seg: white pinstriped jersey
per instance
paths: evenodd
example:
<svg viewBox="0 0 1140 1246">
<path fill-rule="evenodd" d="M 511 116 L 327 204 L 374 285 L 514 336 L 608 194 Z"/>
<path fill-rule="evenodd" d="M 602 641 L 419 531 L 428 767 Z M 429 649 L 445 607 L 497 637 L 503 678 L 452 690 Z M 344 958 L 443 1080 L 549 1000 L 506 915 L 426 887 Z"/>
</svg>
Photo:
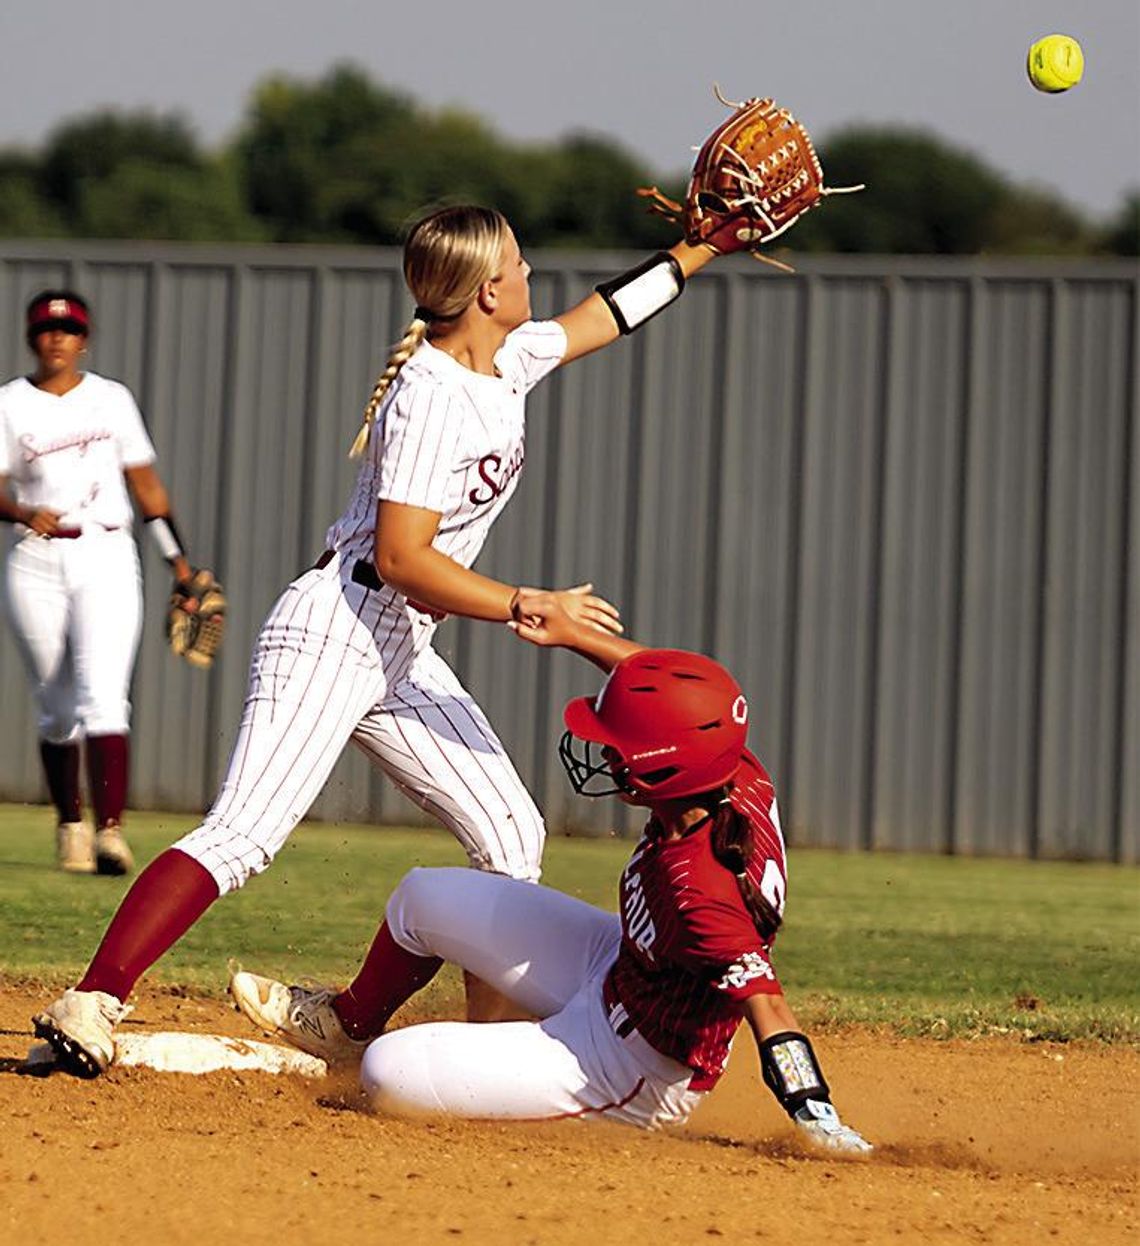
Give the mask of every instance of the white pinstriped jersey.
<svg viewBox="0 0 1140 1246">
<path fill-rule="evenodd" d="M 326 544 L 348 558 L 372 558 L 378 499 L 440 512 L 442 518 L 432 546 L 468 568 L 478 555 L 494 522 L 515 490 L 525 457 L 525 396 L 562 361 L 566 348 L 565 330 L 555 321 L 530 321 L 510 333 L 495 358 L 497 377 L 475 373 L 426 341 L 402 367 L 380 409 L 368 452 L 347 510 L 329 530 Z"/>
<path fill-rule="evenodd" d="M 710 1090 L 727 1062 L 730 1042 L 742 1018 L 742 1001 L 754 993 L 779 993 L 780 987 L 770 959 L 771 940 L 764 941 L 748 913 L 733 874 L 714 858 L 710 842 L 711 821 L 705 820 L 679 840 L 665 840 L 655 835 L 652 821 L 622 875 L 620 887 L 622 938 L 619 955 L 604 984 L 607 1005 L 623 1009 L 631 1024 L 655 1049 L 694 1069 L 692 1089 Z M 757 759 L 745 750 L 730 798 L 733 806 L 748 818 L 753 843 L 747 876 L 777 911 L 782 913 L 786 889 L 786 858 L 773 784 Z"/>
<path fill-rule="evenodd" d="M 40 389 L 22 376 L 0 387 L 0 474 L 9 477 L 17 501 L 23 505 L 60 512 L 62 527 L 94 524 L 109 528 L 128 527 L 134 516 L 123 478 L 123 469 L 153 463 L 155 452 L 131 392 L 123 384 L 86 371 L 79 384 L 60 397 Z"/>
<path fill-rule="evenodd" d="M 378 499 L 434 510 L 442 516 L 433 546 L 466 567 L 475 560 L 492 524 L 514 491 L 525 453 L 524 405 L 526 393 L 564 359 L 566 334 L 556 322 L 529 323 L 510 333 L 496 356 L 497 376 L 476 374 L 426 342 L 404 364 L 383 403 L 349 505 L 326 538 L 339 557 L 303 573 L 283 592 L 262 628 L 252 660 L 245 710 L 223 787 L 204 824 L 176 844 L 210 871 L 222 893 L 241 886 L 250 873 L 265 869 L 313 802 L 350 737 L 415 802 L 441 819 L 462 843 L 473 866 L 537 881 L 545 832 L 542 819 L 485 716 L 431 645 L 436 619 L 389 585 L 377 591 L 356 578 L 354 561 L 372 561 Z"/>
</svg>

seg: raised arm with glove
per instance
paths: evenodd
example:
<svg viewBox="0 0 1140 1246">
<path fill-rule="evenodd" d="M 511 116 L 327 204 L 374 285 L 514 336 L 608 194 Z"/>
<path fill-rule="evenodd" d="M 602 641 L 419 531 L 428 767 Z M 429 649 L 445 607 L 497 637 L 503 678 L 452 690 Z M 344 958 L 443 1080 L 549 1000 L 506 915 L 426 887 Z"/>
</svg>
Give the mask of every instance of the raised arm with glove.
<svg viewBox="0 0 1140 1246">
<path fill-rule="evenodd" d="M 735 105 L 716 90 L 718 100 L 735 111 L 707 138 L 697 154 L 683 205 L 665 197 L 655 186 L 638 191 L 650 200 L 651 210 L 683 225 L 686 241 L 692 246 L 703 245 L 720 254 L 749 251 L 758 257 L 757 248 L 782 234 L 826 196 L 858 191 L 864 187 L 825 188 L 824 174 L 809 133 L 788 109 L 779 106 L 770 98 L 752 98 Z"/>
</svg>

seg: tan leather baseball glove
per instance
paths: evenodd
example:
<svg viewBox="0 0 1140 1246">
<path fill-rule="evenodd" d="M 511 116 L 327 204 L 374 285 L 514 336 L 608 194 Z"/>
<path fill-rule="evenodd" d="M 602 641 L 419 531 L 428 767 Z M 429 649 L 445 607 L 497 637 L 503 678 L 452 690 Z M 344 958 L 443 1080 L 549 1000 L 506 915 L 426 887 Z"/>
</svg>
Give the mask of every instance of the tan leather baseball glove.
<svg viewBox="0 0 1140 1246">
<path fill-rule="evenodd" d="M 735 105 L 714 88 L 718 100 L 735 111 L 707 138 L 698 152 L 683 205 L 667 198 L 656 187 L 640 188 L 639 193 L 649 198 L 651 210 L 683 224 L 686 240 L 692 245 L 704 244 L 720 254 L 747 251 L 755 253 L 759 246 L 781 235 L 826 195 L 858 191 L 864 187 L 828 188 L 823 185 L 823 172 L 809 133 L 786 108 L 779 107 L 771 98 L 753 98 Z"/>
<path fill-rule="evenodd" d="M 209 569 L 197 569 L 188 580 L 175 583 L 168 607 L 166 622 L 166 635 L 171 651 L 199 669 L 208 669 L 212 664 L 223 640 L 227 602 L 224 591 Z"/>
</svg>

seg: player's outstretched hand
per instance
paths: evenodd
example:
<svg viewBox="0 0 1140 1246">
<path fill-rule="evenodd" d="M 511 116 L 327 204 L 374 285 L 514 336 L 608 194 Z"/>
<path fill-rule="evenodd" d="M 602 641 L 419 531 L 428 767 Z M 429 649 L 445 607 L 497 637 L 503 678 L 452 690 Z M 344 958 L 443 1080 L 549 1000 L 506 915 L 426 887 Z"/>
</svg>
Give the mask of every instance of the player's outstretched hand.
<svg viewBox="0 0 1140 1246">
<path fill-rule="evenodd" d="M 577 623 L 592 627 L 599 631 L 614 635 L 620 635 L 623 630 L 618 609 L 606 600 L 593 594 L 593 584 L 587 583 L 564 590 L 558 590 L 554 594 L 560 601 L 567 614 Z"/>
<path fill-rule="evenodd" d="M 573 647 L 581 642 L 583 629 L 608 635 L 621 635 L 622 629 L 617 609 L 610 603 L 592 593 L 592 584 L 586 584 L 563 590 L 548 590 L 520 587 L 516 596 L 515 617 L 508 625 L 523 639 L 543 647 L 558 646 Z"/>
<path fill-rule="evenodd" d="M 556 593 L 546 590 L 519 586 L 514 603 L 514 618 L 507 624 L 519 637 L 541 647 L 570 646 L 574 641 L 578 626 L 570 617 Z"/>
<path fill-rule="evenodd" d="M 874 1149 L 856 1130 L 842 1123 L 833 1105 L 817 1100 L 807 1100 L 797 1111 L 793 1119 L 798 1127 L 813 1143 L 831 1150 L 852 1154 L 866 1154 Z"/>
</svg>

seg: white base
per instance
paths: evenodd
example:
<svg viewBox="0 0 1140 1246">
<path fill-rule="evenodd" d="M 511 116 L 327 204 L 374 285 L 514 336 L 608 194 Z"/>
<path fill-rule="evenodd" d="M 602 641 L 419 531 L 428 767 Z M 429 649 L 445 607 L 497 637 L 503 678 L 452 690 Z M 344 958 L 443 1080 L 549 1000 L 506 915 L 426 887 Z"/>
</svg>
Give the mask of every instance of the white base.
<svg viewBox="0 0 1140 1246">
<path fill-rule="evenodd" d="M 163 1072 L 201 1074 L 224 1070 L 253 1070 L 275 1074 L 294 1073 L 310 1078 L 324 1077 L 328 1070 L 326 1061 L 295 1049 L 259 1041 L 213 1035 L 177 1032 L 157 1032 L 116 1035 L 115 1064 L 128 1067 L 145 1067 Z M 47 1043 L 37 1043 L 28 1053 L 26 1068 L 41 1071 L 54 1062 L 54 1053 Z"/>
</svg>

